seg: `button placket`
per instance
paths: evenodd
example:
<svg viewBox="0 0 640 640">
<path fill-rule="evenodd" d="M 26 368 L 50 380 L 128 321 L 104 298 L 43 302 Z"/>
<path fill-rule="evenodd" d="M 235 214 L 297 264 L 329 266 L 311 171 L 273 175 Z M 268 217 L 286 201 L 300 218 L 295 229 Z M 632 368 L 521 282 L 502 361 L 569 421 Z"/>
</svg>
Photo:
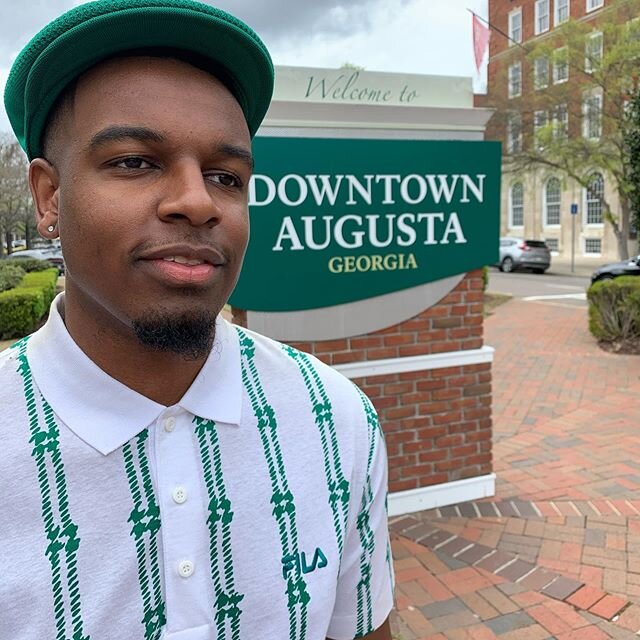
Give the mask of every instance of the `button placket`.
<svg viewBox="0 0 640 640">
<path fill-rule="evenodd" d="M 201 460 L 192 416 L 178 406 L 170 407 L 159 418 L 155 432 L 155 453 L 162 531 L 165 584 L 165 600 L 168 626 L 177 629 L 188 628 L 206 624 L 209 619 L 209 602 L 213 596 L 212 585 L 207 571 L 196 570 L 199 563 L 209 557 L 206 494 L 201 475 Z M 193 604 L 189 607 L 181 606 L 185 599 Z"/>
</svg>

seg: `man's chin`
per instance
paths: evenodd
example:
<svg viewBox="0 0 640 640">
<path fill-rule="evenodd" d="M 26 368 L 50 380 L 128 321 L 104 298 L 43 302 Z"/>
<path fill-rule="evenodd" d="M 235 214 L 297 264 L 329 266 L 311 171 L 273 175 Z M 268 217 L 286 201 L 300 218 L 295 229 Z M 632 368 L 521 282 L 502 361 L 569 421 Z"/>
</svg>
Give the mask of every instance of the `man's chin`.
<svg viewBox="0 0 640 640">
<path fill-rule="evenodd" d="M 132 326 L 140 343 L 145 346 L 156 351 L 171 353 L 183 356 L 186 360 L 199 360 L 205 358 L 210 352 L 215 336 L 215 323 L 217 312 L 205 309 L 173 312 L 164 310 L 150 311 L 132 321 Z"/>
</svg>

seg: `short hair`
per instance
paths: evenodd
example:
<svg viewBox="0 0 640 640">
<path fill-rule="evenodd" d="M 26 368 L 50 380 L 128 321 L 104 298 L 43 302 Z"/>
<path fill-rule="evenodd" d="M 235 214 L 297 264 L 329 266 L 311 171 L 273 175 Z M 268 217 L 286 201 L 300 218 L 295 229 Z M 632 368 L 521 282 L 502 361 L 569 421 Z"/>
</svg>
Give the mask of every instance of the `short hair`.
<svg viewBox="0 0 640 640">
<path fill-rule="evenodd" d="M 78 79 L 76 78 L 66 86 L 56 100 L 49 113 L 43 130 L 42 139 L 42 156 L 49 161 L 55 146 L 55 141 L 61 130 L 65 118 L 72 109 L 76 91 Z"/>
</svg>

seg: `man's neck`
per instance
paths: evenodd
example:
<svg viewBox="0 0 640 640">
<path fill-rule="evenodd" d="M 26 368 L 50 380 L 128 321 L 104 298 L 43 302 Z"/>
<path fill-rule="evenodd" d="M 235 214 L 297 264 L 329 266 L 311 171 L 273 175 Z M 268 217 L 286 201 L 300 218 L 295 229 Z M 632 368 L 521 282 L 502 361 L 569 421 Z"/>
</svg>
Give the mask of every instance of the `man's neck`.
<svg viewBox="0 0 640 640">
<path fill-rule="evenodd" d="M 84 300 L 75 295 L 72 290 L 65 293 L 63 317 L 67 330 L 80 349 L 99 367 L 113 378 L 157 403 L 169 406 L 177 403 L 190 387 L 206 360 L 206 356 L 196 360 L 188 360 L 182 355 L 170 352 L 156 350 L 141 343 L 132 328 L 105 313 L 98 313 L 82 304 Z"/>
</svg>

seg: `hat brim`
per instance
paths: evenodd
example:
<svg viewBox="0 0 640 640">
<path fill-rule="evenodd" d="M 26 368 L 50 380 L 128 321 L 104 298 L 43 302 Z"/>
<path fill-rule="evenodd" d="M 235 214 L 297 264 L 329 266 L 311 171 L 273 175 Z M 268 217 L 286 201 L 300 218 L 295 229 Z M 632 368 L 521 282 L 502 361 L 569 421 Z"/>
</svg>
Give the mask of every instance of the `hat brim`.
<svg viewBox="0 0 640 640">
<path fill-rule="evenodd" d="M 10 120 L 18 139 L 30 158 L 42 156 L 42 136 L 51 108 L 66 86 L 84 72 L 100 62 L 123 52 L 148 48 L 174 49 L 196 54 L 201 60 L 210 61 L 212 69 L 220 69 L 223 80 L 242 108 L 251 136 L 255 134 L 268 108 L 273 90 L 273 67 L 266 48 L 253 32 L 229 21 L 227 14 L 214 15 L 190 8 L 186 2 L 169 5 L 165 2 L 156 6 L 131 7 L 105 13 L 81 21 L 56 36 L 45 46 L 37 46 L 37 35 L 21 54 L 29 59 L 17 60 L 7 83 L 5 102 Z"/>
</svg>

